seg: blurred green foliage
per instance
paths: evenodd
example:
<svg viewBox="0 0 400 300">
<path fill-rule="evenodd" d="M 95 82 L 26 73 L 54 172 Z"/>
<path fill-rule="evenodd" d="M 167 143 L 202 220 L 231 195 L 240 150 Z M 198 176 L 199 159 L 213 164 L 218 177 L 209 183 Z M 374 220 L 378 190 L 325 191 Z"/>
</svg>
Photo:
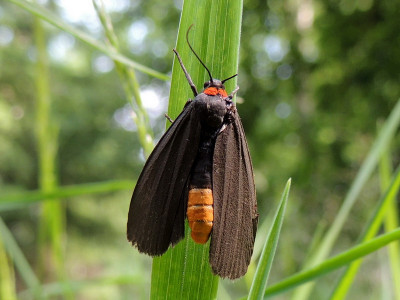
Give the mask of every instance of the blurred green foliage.
<svg viewBox="0 0 400 300">
<path fill-rule="evenodd" d="M 238 107 L 247 136 L 254 164 L 261 222 L 271 217 L 287 178 L 292 177 L 292 191 L 271 277 L 275 281 L 300 269 L 316 230 L 323 230 L 331 224 L 356 173 L 376 137 L 379 125 L 390 113 L 400 95 L 400 36 L 399 1 L 384 0 L 330 1 L 276 1 L 244 0 L 242 32 L 240 50 Z M 43 22 L 48 47 L 51 100 L 51 118 L 58 126 L 57 178 L 60 185 L 65 185 L 121 179 L 136 179 L 143 165 L 144 157 L 134 126 L 129 119 L 130 112 L 121 83 L 110 59 L 65 32 Z M 37 54 L 34 41 L 32 14 L 9 2 L 3 1 L 0 7 L 0 193 L 38 189 L 38 156 L 35 135 L 35 66 Z M 66 252 L 65 265 L 68 276 L 74 280 L 88 279 L 101 275 L 131 274 L 137 284 L 117 286 L 105 281 L 80 293 L 84 299 L 97 299 L 100 290 L 104 299 L 119 298 L 145 298 L 149 295 L 150 259 L 137 253 L 125 240 L 125 227 L 130 191 L 70 198 L 66 202 L 66 233 L 62 238 Z M 170 75 L 182 1 L 142 0 L 121 0 L 116 2 L 105 1 L 123 54 L 161 73 Z M 36 267 L 37 228 L 40 218 L 39 205 L 35 204 L 21 209 L 0 212 L 31 264 Z M 354 243 L 380 194 L 378 176 L 373 176 L 364 190 L 333 251 L 341 251 Z M 92 13 L 79 19 L 68 10 L 66 2 L 48 0 L 44 5 L 62 20 L 89 33 L 96 39 L 106 41 L 93 7 L 77 6 L 74 10 Z M 372 271 L 389 272 L 389 267 L 378 261 L 366 260 L 350 294 L 358 299 L 379 297 L 382 284 Z M 170 83 L 136 72 L 142 91 L 153 91 L 159 96 L 160 106 L 166 112 Z M 325 299 L 332 289 L 333 274 L 322 280 L 313 292 L 314 299 Z M 149 112 L 156 139 L 160 137 L 165 127 L 165 117 Z M 235 297 L 245 295 L 247 289 L 244 281 L 233 283 L 227 282 L 226 292 Z M 400 139 L 398 134 L 392 142 L 392 149 L 399 149 Z M 23 291 L 26 287 L 16 273 L 18 291 Z M 393 152 L 393 165 L 400 163 L 399 150 Z M 144 106 L 154 104 L 142 93 Z M 43 276 L 44 282 L 50 282 L 56 278 Z"/>
</svg>

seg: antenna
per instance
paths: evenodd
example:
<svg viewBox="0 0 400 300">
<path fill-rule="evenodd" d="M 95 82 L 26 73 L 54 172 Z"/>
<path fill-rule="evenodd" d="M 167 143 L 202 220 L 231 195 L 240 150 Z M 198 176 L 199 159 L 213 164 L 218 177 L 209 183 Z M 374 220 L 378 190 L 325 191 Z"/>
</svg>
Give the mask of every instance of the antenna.
<svg viewBox="0 0 400 300">
<path fill-rule="evenodd" d="M 237 76 L 239 74 L 236 74 L 228 78 L 221 81 L 222 84 L 225 84 L 223 83 Z"/>
<path fill-rule="evenodd" d="M 191 50 L 197 58 L 207 71 L 210 77 L 210 82 L 213 82 L 213 78 L 210 71 L 209 70 L 197 54 L 192 47 L 190 43 L 188 38 L 189 32 L 194 25 L 192 24 L 188 29 L 186 34 L 186 38 L 188 45 L 189 46 Z"/>
</svg>

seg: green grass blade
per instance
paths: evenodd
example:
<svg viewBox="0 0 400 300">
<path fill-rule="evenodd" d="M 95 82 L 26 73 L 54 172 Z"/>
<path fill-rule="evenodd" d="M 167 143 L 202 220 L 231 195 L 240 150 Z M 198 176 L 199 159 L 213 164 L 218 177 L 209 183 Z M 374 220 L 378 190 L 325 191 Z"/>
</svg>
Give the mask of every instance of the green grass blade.
<svg viewBox="0 0 400 300">
<path fill-rule="evenodd" d="M 400 187 L 400 165 L 395 173 L 391 183 L 386 192 L 382 198 L 379 202 L 372 216 L 359 239 L 360 242 L 364 242 L 369 240 L 376 235 L 383 221 L 387 211 L 391 203 L 395 203 L 397 193 Z M 348 292 L 362 262 L 361 259 L 356 262 L 352 263 L 346 270 L 340 278 L 338 283 L 333 293 L 331 298 L 336 300 L 340 299 L 344 299 Z"/>
<path fill-rule="evenodd" d="M 134 70 L 119 62 L 114 59 L 115 66 L 124 89 L 127 101 L 131 106 L 134 113 L 132 117 L 137 126 L 137 130 L 140 142 L 147 158 L 149 156 L 154 147 L 154 135 L 149 120 L 147 112 L 143 106 L 140 94 L 140 87 Z M 112 23 L 110 17 L 106 11 L 103 2 L 100 0 L 92 0 L 93 5 L 100 20 L 111 48 L 116 52 L 119 52 L 119 44 L 117 36 L 114 32 Z"/>
<path fill-rule="evenodd" d="M 375 168 L 383 151 L 387 148 L 396 131 L 399 126 L 400 120 L 400 102 L 399 100 L 393 109 L 390 115 L 384 124 L 380 132 L 354 180 L 349 191 L 346 196 L 344 201 L 332 225 L 329 229 L 317 250 L 306 266 L 312 266 L 319 263 L 328 256 L 353 206 L 363 187 Z M 292 299 L 299 300 L 309 299 L 309 296 L 313 287 L 312 282 L 295 291 L 293 295 Z"/>
<path fill-rule="evenodd" d="M 392 243 L 388 245 L 388 249 L 389 263 L 391 271 L 391 279 L 392 283 L 391 286 L 393 291 L 394 299 L 400 300 L 400 280 L 400 259 L 399 255 L 400 251 L 400 244 L 398 241 Z M 390 184 L 390 179 L 392 171 L 390 151 L 385 151 L 381 159 L 380 163 L 380 167 L 381 189 L 383 193 L 389 186 Z M 399 227 L 399 223 L 398 216 L 399 213 L 396 201 L 392 201 L 389 205 L 386 216 L 384 224 L 386 233 Z"/>
<path fill-rule="evenodd" d="M 286 185 L 282 195 L 280 203 L 277 210 L 269 233 L 264 246 L 256 271 L 250 290 L 248 297 L 248 299 L 263 299 L 265 292 L 270 271 L 274 257 L 277 246 L 286 206 L 290 190 L 291 183 L 291 179 L 289 179 Z"/>
<path fill-rule="evenodd" d="M 400 300 L 400 255 L 399 257 L 400 249 L 400 241 L 392 242 L 388 247 L 389 257 L 389 263 L 391 271 L 392 279 L 392 284 L 394 299 Z M 385 223 L 385 231 L 388 232 L 393 230 L 399 227 L 399 222 L 398 217 L 399 211 L 396 202 L 392 202 L 387 212 Z"/>
<path fill-rule="evenodd" d="M 291 289 L 299 285 L 319 277 L 330 272 L 340 268 L 377 250 L 391 243 L 400 239 L 400 227 L 398 229 L 391 231 L 369 241 L 358 245 L 342 253 L 324 261 L 324 262 L 309 269 L 289 277 L 282 281 L 267 288 L 265 296 L 268 297 Z"/>
<path fill-rule="evenodd" d="M 206 71 L 190 51 L 185 38 L 186 32 L 191 24 L 195 24 L 190 34 L 190 40 L 195 50 L 209 68 L 214 77 L 223 79 L 237 73 L 242 7 L 242 0 L 186 0 L 184 2 L 176 48 L 180 54 L 185 65 L 198 89 L 202 89 L 204 83 L 208 78 Z M 152 299 L 212 299 L 216 297 L 218 282 L 218 277 L 212 275 L 208 261 L 209 243 L 205 245 L 195 245 L 191 239 L 187 237 L 175 247 L 161 257 L 154 258 L 153 262 L 151 296 Z M 193 96 L 191 89 L 176 59 L 173 68 L 169 107 L 169 115 L 174 119 L 181 111 L 186 101 Z M 227 82 L 226 86 L 228 93 L 236 86 L 236 79 Z M 186 234 L 190 231 L 186 226 Z"/>
<path fill-rule="evenodd" d="M 12 234 L 9 230 L 6 225 L 0 217 L 0 236 L 3 242 L 5 248 L 8 254 L 11 258 L 19 272 L 20 276 L 27 286 L 28 288 L 32 290 L 34 295 L 36 295 L 38 299 L 42 293 L 40 283 L 34 272 L 31 268 L 21 249 L 19 247 Z"/>
<path fill-rule="evenodd" d="M 56 169 L 56 164 L 58 149 L 58 138 L 59 126 L 57 122 L 53 120 L 51 116 L 52 110 L 52 99 L 50 89 L 50 85 L 48 61 L 48 56 L 46 46 L 46 33 L 44 27 L 40 18 L 34 17 L 34 39 L 37 52 L 35 84 L 36 88 L 36 106 L 35 131 L 37 148 L 38 168 L 38 185 L 43 192 L 50 191 L 58 186 L 58 175 Z M 41 275 L 49 277 L 56 276 L 63 279 L 67 273 L 64 267 L 64 252 L 62 238 L 65 233 L 65 207 L 58 201 L 43 201 L 41 208 L 39 222 L 38 239 L 37 264 Z M 65 297 L 69 298 L 66 292 Z"/>
<path fill-rule="evenodd" d="M 91 288 L 96 287 L 100 287 L 120 285 L 126 285 L 133 286 L 131 285 L 143 286 L 145 283 L 144 277 L 140 274 L 127 274 L 125 275 L 108 276 L 95 278 L 76 281 L 72 280 L 61 282 L 53 282 L 41 285 L 42 293 L 45 298 L 49 296 L 51 300 L 54 297 L 62 295 L 64 291 L 66 285 L 73 293 L 78 293 Z M 19 299 L 32 299 L 33 290 L 28 289 L 18 293 Z"/>
<path fill-rule="evenodd" d="M 11 265 L 3 244 L 2 234 L 0 230 L 0 299 L 4 299 L 15 300 L 17 299 L 15 288 L 16 288 L 15 281 L 14 270 L 12 265 Z"/>
<path fill-rule="evenodd" d="M 83 195 L 103 193 L 124 190 L 131 190 L 134 186 L 135 182 L 128 180 L 118 180 L 114 181 L 109 181 L 93 183 L 81 184 L 67 186 L 57 187 L 51 191 L 45 192 L 40 190 L 19 192 L 18 193 L 0 194 L 0 212 L 13 209 L 21 208 L 39 201 L 52 199 L 52 200 L 78 196 Z"/>
<path fill-rule="evenodd" d="M 13 3 L 28 11 L 47 22 L 64 31 L 69 33 L 75 37 L 81 40 L 87 44 L 111 57 L 112 59 L 128 66 L 142 72 L 161 80 L 170 80 L 169 76 L 152 69 L 134 61 L 119 53 L 113 51 L 107 46 L 101 43 L 94 39 L 88 34 L 81 31 L 66 23 L 61 21 L 60 18 L 55 16 L 47 10 L 40 6 L 34 3 L 23 0 L 7 0 Z"/>
<path fill-rule="evenodd" d="M 190 51 L 186 41 L 186 32 L 190 25 L 194 24 L 189 36 L 192 45 L 197 53 L 210 70 L 214 78 L 223 79 L 237 73 L 238 69 L 238 62 L 242 5 L 242 0 L 219 0 L 215 1 L 209 0 L 204 1 L 198 0 L 185 0 L 179 28 L 179 32 L 176 49 L 180 54 L 185 65 L 198 89 L 202 90 L 204 82 L 209 80 L 209 76 L 204 68 Z M 176 58 L 174 59 L 169 106 L 168 114 L 174 119 L 181 112 L 184 105 L 189 98 L 193 98 L 193 94 L 182 70 Z M 225 85 L 228 93 L 236 87 L 237 78 L 228 81 Z"/>
<path fill-rule="evenodd" d="M 202 245 L 195 244 L 189 237 L 187 237 L 173 248 L 168 250 L 162 257 L 153 258 L 153 263 L 151 283 L 151 299 L 181 299 L 209 299 L 215 299 L 218 286 L 218 277 L 212 275 L 208 260 L 209 243 Z M 185 232 L 191 232 L 186 223 Z"/>
</svg>

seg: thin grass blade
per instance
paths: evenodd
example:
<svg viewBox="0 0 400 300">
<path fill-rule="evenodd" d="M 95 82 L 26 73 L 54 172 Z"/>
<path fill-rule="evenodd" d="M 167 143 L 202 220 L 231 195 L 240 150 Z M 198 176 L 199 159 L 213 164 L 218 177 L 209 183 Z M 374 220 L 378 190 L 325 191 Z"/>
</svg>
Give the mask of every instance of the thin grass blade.
<svg viewBox="0 0 400 300">
<path fill-rule="evenodd" d="M 104 193 L 125 190 L 131 190 L 135 183 L 130 180 L 116 180 L 114 181 L 109 181 L 63 186 L 59 186 L 52 190 L 47 192 L 39 190 L 19 192 L 14 193 L 0 194 L 0 212 L 14 209 L 23 208 L 27 205 L 30 205 L 39 201 L 47 200 L 51 199 L 55 201 L 59 199 L 64 199 L 70 197 L 74 197 L 84 195 Z"/>
<path fill-rule="evenodd" d="M 100 277 L 82 280 L 76 280 L 58 281 L 44 284 L 41 286 L 43 295 L 45 299 L 48 298 L 52 299 L 55 297 L 60 297 L 64 292 L 66 286 L 71 289 L 71 291 L 77 294 L 88 289 L 110 286 L 121 286 L 125 285 L 134 286 L 132 285 L 142 286 L 146 283 L 142 275 L 143 274 L 120 274 L 122 275 Z M 18 293 L 18 298 L 22 300 L 23 299 L 32 299 L 33 290 L 28 289 L 22 291 Z"/>
<path fill-rule="evenodd" d="M 141 64 L 136 62 L 117 52 L 113 52 L 109 47 L 101 43 L 94 39 L 88 34 L 82 31 L 77 29 L 70 25 L 64 22 L 60 21 L 60 18 L 56 17 L 50 12 L 39 5 L 35 3 L 22 0 L 7 0 L 13 3 L 28 11 L 47 22 L 64 31 L 69 33 L 75 37 L 81 40 L 87 44 L 111 57 L 112 59 L 117 61 L 137 70 L 159 79 L 162 80 L 170 80 L 169 76 L 168 76 Z"/>
<path fill-rule="evenodd" d="M 400 279 L 400 241 L 391 243 L 388 247 L 388 251 L 389 263 L 391 271 L 391 290 L 395 300 L 400 300 Z M 379 169 L 382 194 L 389 187 L 390 183 L 390 179 L 392 172 L 391 157 L 389 149 L 382 156 Z M 391 231 L 399 227 L 399 222 L 398 217 L 399 213 L 396 201 L 392 201 L 389 205 L 386 216 L 384 224 L 385 232 Z"/>
<path fill-rule="evenodd" d="M 250 290 L 248 297 L 248 299 L 254 300 L 257 299 L 263 299 L 268 280 L 269 275 L 272 264 L 277 246 L 286 206 L 290 190 L 291 183 L 291 179 L 289 179 L 286 185 L 284 190 L 269 233 L 266 240 L 256 271 Z"/>
<path fill-rule="evenodd" d="M 4 299 L 15 300 L 17 299 L 16 290 L 15 292 L 16 287 L 15 282 L 14 269 L 4 248 L 1 231 L 0 232 L 0 299 Z"/>
<path fill-rule="evenodd" d="M 382 197 L 374 211 L 363 232 L 359 239 L 360 242 L 364 242 L 369 240 L 376 235 L 378 231 L 381 226 L 387 211 L 391 203 L 395 203 L 396 197 L 398 193 L 400 186 L 400 166 L 399 166 L 392 179 L 391 183 L 386 192 Z M 338 283 L 332 294 L 331 298 L 336 300 L 345 298 L 352 284 L 360 266 L 362 262 L 362 258 L 356 262 L 352 263 L 345 271 L 339 279 Z"/>
<path fill-rule="evenodd" d="M 307 267 L 315 265 L 323 261 L 329 254 L 341 230 L 347 219 L 349 214 L 359 195 L 363 187 L 371 175 L 377 165 L 381 155 L 387 148 L 395 133 L 400 123 L 400 101 L 398 101 L 383 126 L 373 145 L 355 178 L 335 219 L 315 253 L 305 265 Z M 295 291 L 293 295 L 292 299 L 297 300 L 302 300 L 309 299 L 313 284 L 311 283 Z"/>
<path fill-rule="evenodd" d="M 148 157 L 154 147 L 154 135 L 152 130 L 147 112 L 142 103 L 140 92 L 140 87 L 134 69 L 130 68 L 116 60 L 114 60 L 115 66 L 124 89 L 127 101 L 130 104 L 133 111 L 132 118 L 137 126 L 137 131 L 140 143 L 144 150 L 146 157 Z M 100 20 L 104 31 L 110 46 L 115 52 L 119 52 L 119 42 L 112 25 L 111 19 L 105 8 L 103 1 L 99 0 L 92 0 L 93 5 Z"/>
<path fill-rule="evenodd" d="M 12 234 L 7 227 L 1 217 L 0 219 L 0 236 L 3 242 L 3 244 L 8 254 L 11 258 L 19 272 L 22 278 L 25 283 L 33 292 L 33 294 L 39 298 L 41 298 L 42 292 L 40 283 L 36 275 L 30 266 L 22 251 L 15 240 Z"/>
<path fill-rule="evenodd" d="M 400 239 L 400 228 L 399 228 L 388 233 L 382 235 L 362 244 L 360 244 L 342 253 L 324 261 L 324 262 L 306 270 L 289 277 L 280 282 L 269 287 L 266 290 L 265 296 L 268 297 L 287 291 L 295 287 L 338 269 L 379 249 L 391 243 Z"/>
</svg>

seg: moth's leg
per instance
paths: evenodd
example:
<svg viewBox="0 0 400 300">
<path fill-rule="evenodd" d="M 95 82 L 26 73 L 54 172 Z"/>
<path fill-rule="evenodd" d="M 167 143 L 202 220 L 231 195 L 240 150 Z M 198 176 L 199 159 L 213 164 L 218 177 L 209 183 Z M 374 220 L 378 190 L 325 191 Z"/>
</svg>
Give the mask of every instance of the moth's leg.
<svg viewBox="0 0 400 300">
<path fill-rule="evenodd" d="M 229 100 L 233 99 L 234 95 L 238 92 L 239 88 L 239 86 L 237 86 L 231 93 L 227 98 L 231 99 Z"/>
<path fill-rule="evenodd" d="M 164 114 L 164 115 L 167 120 L 170 121 L 171 124 L 175 121 L 171 119 L 167 113 Z"/>
<path fill-rule="evenodd" d="M 172 119 L 166 112 L 164 115 L 167 120 L 170 121 L 171 124 L 175 121 L 173 120 Z M 191 100 L 193 99 L 187 99 L 189 100 L 185 103 L 184 108 L 193 101 Z"/>
</svg>

